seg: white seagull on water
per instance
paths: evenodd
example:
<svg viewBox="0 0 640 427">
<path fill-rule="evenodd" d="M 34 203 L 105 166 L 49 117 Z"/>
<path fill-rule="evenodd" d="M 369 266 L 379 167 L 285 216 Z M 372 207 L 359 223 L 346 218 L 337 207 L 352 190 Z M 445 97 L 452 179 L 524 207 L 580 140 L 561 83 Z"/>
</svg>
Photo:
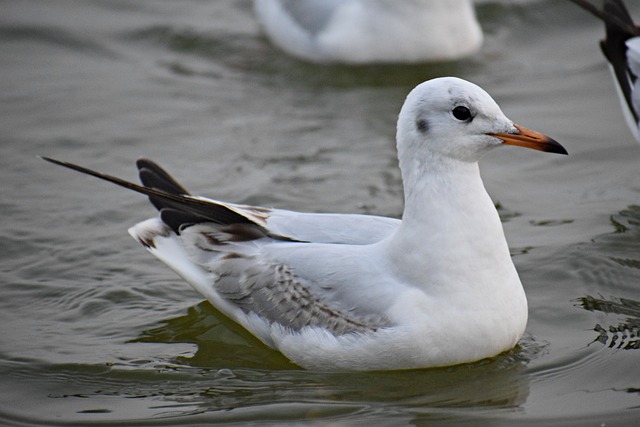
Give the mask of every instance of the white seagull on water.
<svg viewBox="0 0 640 427">
<path fill-rule="evenodd" d="M 467 0 L 254 0 L 255 12 L 265 32 L 272 42 L 288 54 L 304 60 L 320 63 L 344 63 L 349 64 L 414 62 L 456 60 L 474 53 L 480 49 L 483 39 L 482 29 L 476 19 L 473 2 Z"/>
<path fill-rule="evenodd" d="M 291 211 L 239 205 L 193 196 L 156 164 L 143 158 L 137 162 L 142 186 L 65 162 L 44 158 L 51 162 L 116 183 L 149 196 L 151 202 L 161 214 L 129 229 L 130 234 L 210 301 L 220 311 L 303 368 L 327 370 L 381 370 L 445 366 L 475 361 L 496 355 L 515 346 L 524 331 L 527 320 L 527 299 L 509 252 L 499 216 L 480 178 L 478 160 L 493 148 L 510 145 L 563 154 L 568 152 L 553 139 L 513 123 L 485 91 L 470 82 L 447 76 L 424 82 L 410 92 L 399 114 L 397 126 L 397 148 L 405 192 L 403 220 L 364 215 L 299 213 Z"/>
<path fill-rule="evenodd" d="M 600 42 L 601 49 L 610 64 L 625 119 L 632 134 L 636 140 L 640 143 L 640 82 L 638 78 L 640 74 L 640 27 L 636 26 L 624 4 L 621 0 L 605 0 L 602 11 L 589 2 L 582 0 L 572 0 L 573 2 L 587 10 L 605 22 L 606 38 Z"/>
</svg>

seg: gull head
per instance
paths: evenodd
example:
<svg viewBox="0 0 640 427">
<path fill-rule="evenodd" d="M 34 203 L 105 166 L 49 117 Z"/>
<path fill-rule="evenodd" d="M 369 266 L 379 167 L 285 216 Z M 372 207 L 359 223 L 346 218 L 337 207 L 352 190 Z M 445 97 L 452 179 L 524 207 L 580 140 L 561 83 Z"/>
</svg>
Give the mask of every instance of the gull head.
<svg viewBox="0 0 640 427">
<path fill-rule="evenodd" d="M 445 77 L 429 80 L 419 85 L 409 93 L 399 115 L 397 130 L 398 151 L 401 163 L 419 159 L 427 159 L 431 162 L 448 159 L 466 162 L 477 162 L 485 153 L 498 146 L 511 145 L 524 147 L 542 151 L 567 154 L 566 150 L 552 138 L 515 124 L 507 118 L 490 95 L 477 85 L 455 77 Z"/>
</svg>

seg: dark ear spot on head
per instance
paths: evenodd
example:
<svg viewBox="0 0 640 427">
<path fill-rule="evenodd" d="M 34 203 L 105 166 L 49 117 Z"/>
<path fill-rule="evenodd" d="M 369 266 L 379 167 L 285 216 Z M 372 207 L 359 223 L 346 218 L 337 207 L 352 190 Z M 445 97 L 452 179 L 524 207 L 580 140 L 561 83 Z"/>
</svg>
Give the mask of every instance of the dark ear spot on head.
<svg viewBox="0 0 640 427">
<path fill-rule="evenodd" d="M 416 121 L 416 127 L 419 132 L 423 133 L 423 134 L 428 132 L 429 128 L 429 124 L 427 120 L 422 118 Z"/>
</svg>

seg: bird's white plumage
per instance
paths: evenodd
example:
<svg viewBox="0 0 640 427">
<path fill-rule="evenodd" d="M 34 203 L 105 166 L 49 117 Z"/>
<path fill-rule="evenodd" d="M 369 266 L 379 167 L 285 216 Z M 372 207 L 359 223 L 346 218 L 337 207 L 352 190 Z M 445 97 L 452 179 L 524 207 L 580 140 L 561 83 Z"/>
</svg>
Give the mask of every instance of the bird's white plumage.
<svg viewBox="0 0 640 427">
<path fill-rule="evenodd" d="M 398 118 L 397 148 L 405 191 L 405 207 L 402 220 L 363 215 L 309 214 L 236 205 L 213 201 L 254 222 L 265 234 L 241 239 L 245 232 L 206 222 L 181 228 L 179 236 L 159 219 L 148 220 L 130 229 L 130 233 L 217 307 L 268 345 L 277 349 L 297 364 L 307 368 L 361 370 L 414 368 L 457 364 L 493 356 L 514 346 L 522 335 L 527 321 L 527 300 L 510 255 L 497 212 L 481 181 L 477 161 L 489 150 L 504 144 L 496 134 L 519 137 L 521 128 L 515 126 L 486 92 L 473 84 L 456 78 L 438 78 L 419 85 L 408 96 Z M 470 115 L 455 117 L 457 106 Z"/>
<path fill-rule="evenodd" d="M 480 26 L 476 19 L 473 3 L 469 0 L 406 0 L 400 1 L 378 0 L 255 0 L 255 11 L 266 33 L 273 43 L 289 54 L 308 61 L 348 63 L 439 61 L 459 59 L 477 52 L 482 44 L 483 36 Z"/>
</svg>

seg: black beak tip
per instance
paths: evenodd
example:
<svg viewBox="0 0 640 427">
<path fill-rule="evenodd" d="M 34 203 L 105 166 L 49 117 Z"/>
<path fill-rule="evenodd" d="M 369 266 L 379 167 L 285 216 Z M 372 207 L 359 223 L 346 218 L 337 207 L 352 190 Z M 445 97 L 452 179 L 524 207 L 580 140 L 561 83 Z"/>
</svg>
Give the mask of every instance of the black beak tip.
<svg viewBox="0 0 640 427">
<path fill-rule="evenodd" d="M 567 155 L 569 154 L 568 152 L 563 146 L 553 139 L 550 138 L 550 140 L 548 143 L 546 151 L 559 154 Z"/>
</svg>

